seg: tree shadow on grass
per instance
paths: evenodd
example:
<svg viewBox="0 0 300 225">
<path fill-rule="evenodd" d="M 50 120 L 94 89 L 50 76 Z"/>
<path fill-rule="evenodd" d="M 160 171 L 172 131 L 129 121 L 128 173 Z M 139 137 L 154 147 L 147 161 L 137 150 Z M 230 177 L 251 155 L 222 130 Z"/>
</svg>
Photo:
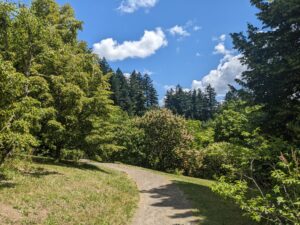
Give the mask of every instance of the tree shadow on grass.
<svg viewBox="0 0 300 225">
<path fill-rule="evenodd" d="M 2 189 L 9 188 L 13 188 L 17 186 L 16 183 L 5 181 L 0 181 L 0 192 Z"/>
<path fill-rule="evenodd" d="M 64 175 L 56 171 L 52 171 L 41 168 L 38 168 L 30 171 L 21 171 L 21 174 L 25 176 L 30 176 L 34 177 L 39 178 L 50 175 Z"/>
<path fill-rule="evenodd" d="M 174 180 L 173 182 L 184 192 L 187 198 L 193 205 L 197 209 L 195 215 L 203 219 L 198 224 L 205 225 L 254 225 L 258 223 L 253 222 L 248 218 L 242 216 L 243 213 L 233 202 L 225 200 L 213 192 L 212 192 L 210 188 L 206 186 L 198 184 L 181 181 Z"/>
<path fill-rule="evenodd" d="M 57 161 L 52 158 L 40 157 L 32 157 L 32 161 L 38 164 L 42 164 L 59 166 L 71 168 L 74 168 L 82 170 L 87 170 L 98 171 L 107 174 L 111 174 L 111 173 L 105 170 L 98 167 L 99 166 L 94 165 L 91 163 L 85 162 L 67 161 L 68 160 Z"/>
</svg>

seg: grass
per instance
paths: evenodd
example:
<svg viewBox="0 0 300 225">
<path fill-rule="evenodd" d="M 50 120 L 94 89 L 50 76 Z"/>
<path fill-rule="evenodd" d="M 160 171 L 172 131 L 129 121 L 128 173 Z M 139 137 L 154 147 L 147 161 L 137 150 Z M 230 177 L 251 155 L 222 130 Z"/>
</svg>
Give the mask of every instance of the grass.
<svg viewBox="0 0 300 225">
<path fill-rule="evenodd" d="M 22 172 L 11 171 L 6 175 L 7 179 L 0 181 L 0 224 L 31 224 L 42 224 L 49 225 L 62 224 L 67 225 L 71 224 L 106 225 L 118 225 L 128 224 L 136 208 L 138 200 L 138 192 L 135 184 L 122 174 L 106 169 L 100 168 L 95 166 L 62 164 L 46 163 L 33 163 L 33 168 Z"/>
<path fill-rule="evenodd" d="M 242 211 L 232 202 L 228 200 L 225 200 L 213 192 L 212 192 L 210 188 L 214 183 L 214 181 L 178 175 L 155 171 L 148 169 L 144 169 L 146 170 L 166 176 L 174 182 L 182 190 L 186 197 L 192 204 L 195 209 L 194 214 L 200 218 L 199 224 L 204 225 L 253 225 L 257 224 L 250 219 L 244 216 Z"/>
<path fill-rule="evenodd" d="M 191 202 L 196 209 L 195 214 L 200 217 L 201 221 L 200 224 L 203 225 L 251 225 L 256 224 L 249 219 L 243 216 L 243 212 L 231 201 L 225 200 L 213 192 L 212 192 L 210 188 L 213 183 L 212 181 L 201 179 L 192 178 L 181 176 L 167 175 L 172 178 L 173 182 L 177 184 Z"/>
</svg>

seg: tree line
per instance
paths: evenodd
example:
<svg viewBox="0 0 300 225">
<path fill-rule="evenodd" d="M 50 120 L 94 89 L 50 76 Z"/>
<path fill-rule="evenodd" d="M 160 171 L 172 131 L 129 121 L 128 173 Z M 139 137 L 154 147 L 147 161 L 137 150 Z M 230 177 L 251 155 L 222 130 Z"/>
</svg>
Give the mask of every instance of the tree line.
<svg viewBox="0 0 300 225">
<path fill-rule="evenodd" d="M 105 58 L 99 59 L 99 64 L 102 71 L 106 74 L 111 73 L 109 82 L 110 82 L 112 94 L 112 98 L 115 105 L 119 106 L 122 110 L 126 112 L 131 116 L 140 116 L 144 114 L 148 110 L 153 109 L 158 107 L 158 97 L 156 89 L 154 87 L 151 77 L 147 74 L 142 75 L 140 72 L 134 71 L 127 78 L 119 68 L 114 72 L 107 62 Z"/>
<path fill-rule="evenodd" d="M 212 118 L 217 111 L 219 105 L 216 99 L 216 93 L 213 87 L 209 85 L 205 88 L 204 92 L 200 89 L 188 91 L 184 91 L 180 85 L 176 85 L 175 91 L 172 87 L 171 89 L 167 91 L 165 98 L 165 107 L 171 110 L 175 114 L 181 115 L 188 119 L 193 119 L 197 120 L 206 121 Z"/>
</svg>

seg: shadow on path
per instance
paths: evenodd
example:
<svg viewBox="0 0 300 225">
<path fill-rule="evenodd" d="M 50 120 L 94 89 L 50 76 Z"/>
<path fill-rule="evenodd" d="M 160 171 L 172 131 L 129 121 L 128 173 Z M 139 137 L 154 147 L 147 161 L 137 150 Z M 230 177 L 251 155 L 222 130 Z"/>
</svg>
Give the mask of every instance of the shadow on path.
<svg viewBox="0 0 300 225">
<path fill-rule="evenodd" d="M 161 208 L 162 207 L 166 207 L 170 208 L 175 209 L 173 214 L 168 216 L 173 219 L 178 219 L 191 218 L 195 215 L 188 201 L 184 200 L 185 198 L 175 183 L 171 183 L 171 184 L 164 185 L 157 188 L 152 188 L 154 189 L 140 191 L 141 193 L 145 193 L 150 195 L 150 198 L 153 198 L 157 200 L 156 203 L 152 204 L 152 206 Z M 189 222 L 189 224 L 198 224 L 200 220 L 194 220 Z"/>
</svg>

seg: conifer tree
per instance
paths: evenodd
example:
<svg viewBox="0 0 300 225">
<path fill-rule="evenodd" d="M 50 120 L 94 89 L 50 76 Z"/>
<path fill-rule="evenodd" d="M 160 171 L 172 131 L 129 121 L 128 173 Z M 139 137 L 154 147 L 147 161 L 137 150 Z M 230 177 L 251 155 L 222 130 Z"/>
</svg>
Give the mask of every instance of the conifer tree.
<svg viewBox="0 0 300 225">
<path fill-rule="evenodd" d="M 241 52 L 242 56 L 242 62 L 248 66 L 248 70 L 243 73 L 240 83 L 248 93 L 252 95 L 250 100 L 257 104 L 263 104 L 264 110 L 267 114 L 266 120 L 263 127 L 265 131 L 280 136 L 284 134 L 287 139 L 295 139 L 298 132 L 294 129 L 297 123 L 299 127 L 300 101 L 300 44 L 299 40 L 300 32 L 299 1 L 295 0 L 290 0 L 286 1 L 280 0 L 271 1 L 257 0 L 251 0 L 251 3 L 259 9 L 259 13 L 257 15 L 263 26 L 262 28 L 249 24 L 247 34 L 239 33 L 232 34 L 233 41 L 235 48 Z"/>
<path fill-rule="evenodd" d="M 153 108 L 158 106 L 158 100 L 157 93 L 153 85 L 153 81 L 152 80 L 148 74 L 145 74 L 143 78 L 144 86 L 145 95 L 146 99 L 146 108 L 148 109 Z"/>
</svg>

